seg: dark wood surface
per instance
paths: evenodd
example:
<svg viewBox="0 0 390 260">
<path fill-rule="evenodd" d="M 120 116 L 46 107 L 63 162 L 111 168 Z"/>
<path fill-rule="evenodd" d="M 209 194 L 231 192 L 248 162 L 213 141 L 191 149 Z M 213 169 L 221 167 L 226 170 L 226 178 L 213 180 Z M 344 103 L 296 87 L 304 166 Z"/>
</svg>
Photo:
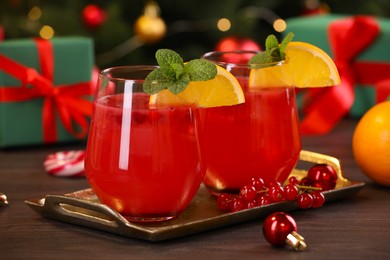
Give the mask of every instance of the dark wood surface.
<svg viewBox="0 0 390 260">
<path fill-rule="evenodd" d="M 331 133 L 323 136 L 303 137 L 303 149 L 328 154 L 341 159 L 345 175 L 348 179 L 367 182 L 365 186 L 352 198 L 330 203 L 319 209 L 299 210 L 290 212 L 298 224 L 298 232 L 305 237 L 308 247 L 304 252 L 296 252 L 288 248 L 274 248 L 265 241 L 262 234 L 262 219 L 163 242 L 150 242 L 137 240 L 70 224 L 46 219 L 34 212 L 23 202 L 27 199 L 40 198 L 47 194 L 62 194 L 90 187 L 84 178 L 73 179 L 53 177 L 44 172 L 43 161 L 48 154 L 62 150 L 83 149 L 85 145 L 65 145 L 9 149 L 0 151 L 0 192 L 7 194 L 10 205 L 0 208 L 0 259 L 29 259 L 33 258 L 46 259 L 50 258 L 61 259 L 123 259 L 280 259 L 390 259 L 390 189 L 374 184 L 359 170 L 354 161 L 351 148 L 352 133 L 357 120 L 344 120 Z"/>
</svg>

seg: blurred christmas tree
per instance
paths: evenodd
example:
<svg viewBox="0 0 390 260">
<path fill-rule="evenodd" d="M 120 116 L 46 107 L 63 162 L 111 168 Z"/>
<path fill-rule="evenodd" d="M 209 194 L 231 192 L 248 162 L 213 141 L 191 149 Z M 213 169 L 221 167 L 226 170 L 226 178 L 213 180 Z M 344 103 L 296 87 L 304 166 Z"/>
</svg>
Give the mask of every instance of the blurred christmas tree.
<svg viewBox="0 0 390 260">
<path fill-rule="evenodd" d="M 135 64 L 154 64 L 154 52 L 160 48 L 170 48 L 176 50 L 186 59 L 198 57 L 203 53 L 214 49 L 217 43 L 228 36 L 249 38 L 258 43 L 263 43 L 266 36 L 271 33 L 276 34 L 284 29 L 283 24 L 284 19 L 291 17 L 321 12 L 326 12 L 350 14 L 367 14 L 385 17 L 390 17 L 390 0 L 362 0 L 358 1 L 350 0 L 339 1 L 335 0 L 236 0 L 222 1 L 194 0 L 176 1 L 170 0 L 140 1 L 115 0 L 105 1 L 101 0 L 89 1 L 70 0 L 66 1 L 32 0 L 1 0 L 0 5 L 0 38 L 7 39 L 29 37 L 44 37 L 76 35 L 88 36 L 94 39 L 95 44 L 96 62 L 99 67 L 106 67 L 114 65 Z M 281 24 L 274 25 L 275 21 L 280 18 Z M 218 21 L 222 22 L 218 28 Z M 220 21 L 221 17 L 227 20 Z"/>
</svg>

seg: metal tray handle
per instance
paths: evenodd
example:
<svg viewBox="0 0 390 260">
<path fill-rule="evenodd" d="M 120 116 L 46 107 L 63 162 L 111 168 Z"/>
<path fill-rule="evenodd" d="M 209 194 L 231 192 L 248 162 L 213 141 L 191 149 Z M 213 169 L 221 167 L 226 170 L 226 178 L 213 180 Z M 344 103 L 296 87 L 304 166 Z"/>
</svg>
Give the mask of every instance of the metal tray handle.
<svg viewBox="0 0 390 260">
<path fill-rule="evenodd" d="M 45 197 L 44 210 L 54 218 L 71 222 L 82 225 L 87 225 L 96 227 L 107 230 L 120 230 L 124 228 L 137 228 L 124 218 L 122 215 L 103 204 L 93 202 L 82 199 L 69 197 L 69 196 L 49 195 Z"/>
<path fill-rule="evenodd" d="M 300 153 L 300 157 L 298 158 L 302 161 L 309 162 L 315 164 L 327 164 L 333 167 L 335 170 L 337 174 L 338 180 L 337 178 L 336 188 L 346 186 L 351 184 L 351 180 L 350 182 L 347 178 L 345 178 L 344 174 L 340 160 L 334 157 L 314 152 L 303 150 Z M 298 175 L 306 176 L 308 171 L 304 170 L 300 170 L 295 168 L 292 172 L 291 175 L 298 173 Z"/>
</svg>

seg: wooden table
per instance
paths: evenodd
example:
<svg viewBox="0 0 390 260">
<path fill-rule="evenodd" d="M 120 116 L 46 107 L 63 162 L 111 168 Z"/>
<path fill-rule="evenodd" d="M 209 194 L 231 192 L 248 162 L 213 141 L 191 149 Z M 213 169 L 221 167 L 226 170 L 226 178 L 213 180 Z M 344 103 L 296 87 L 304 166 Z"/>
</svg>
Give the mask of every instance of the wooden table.
<svg viewBox="0 0 390 260">
<path fill-rule="evenodd" d="M 351 139 L 356 120 L 344 120 L 329 135 L 303 137 L 303 149 L 328 154 L 341 159 L 346 177 L 352 180 L 367 182 L 365 186 L 352 198 L 330 203 L 319 209 L 299 210 L 290 212 L 297 222 L 299 233 L 305 237 L 308 247 L 304 252 L 296 252 L 288 248 L 274 248 L 265 241 L 262 234 L 262 219 L 192 235 L 183 238 L 160 242 L 150 242 L 132 239 L 66 223 L 45 219 L 33 211 L 23 202 L 27 199 L 39 198 L 47 194 L 61 194 L 87 188 L 88 184 L 84 178 L 72 179 L 52 177 L 45 173 L 42 163 L 45 157 L 50 153 L 62 150 L 83 149 L 84 145 L 71 145 L 19 148 L 0 151 L 0 191 L 7 195 L 10 205 L 0 208 L 0 259 L 29 259 L 33 258 L 44 259 L 51 258 L 62 259 L 98 259 L 102 258 L 113 259 L 119 258 L 134 259 L 272 259 L 276 258 L 293 259 L 390 259 L 390 188 L 382 187 L 373 183 L 365 177 L 355 164 L 351 149 Z"/>
</svg>

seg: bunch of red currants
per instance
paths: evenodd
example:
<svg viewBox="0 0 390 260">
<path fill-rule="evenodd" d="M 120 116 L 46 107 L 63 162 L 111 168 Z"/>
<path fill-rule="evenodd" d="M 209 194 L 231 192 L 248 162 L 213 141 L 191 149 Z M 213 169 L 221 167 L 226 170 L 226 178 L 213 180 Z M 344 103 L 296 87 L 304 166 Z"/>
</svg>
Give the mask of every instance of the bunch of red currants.
<svg viewBox="0 0 390 260">
<path fill-rule="evenodd" d="M 242 187 L 241 188 L 238 195 L 226 193 L 220 194 L 217 199 L 217 205 L 222 211 L 234 212 L 242 210 L 284 201 L 296 201 L 299 208 L 304 209 L 321 207 L 325 201 L 323 191 L 334 189 L 336 185 L 337 177 L 336 171 L 331 166 L 324 164 L 316 164 L 309 169 L 306 177 L 305 177 L 300 180 L 295 176 L 289 176 L 288 183 L 283 186 L 279 181 L 273 181 L 266 184 L 262 178 L 252 178 L 250 182 Z"/>
</svg>

